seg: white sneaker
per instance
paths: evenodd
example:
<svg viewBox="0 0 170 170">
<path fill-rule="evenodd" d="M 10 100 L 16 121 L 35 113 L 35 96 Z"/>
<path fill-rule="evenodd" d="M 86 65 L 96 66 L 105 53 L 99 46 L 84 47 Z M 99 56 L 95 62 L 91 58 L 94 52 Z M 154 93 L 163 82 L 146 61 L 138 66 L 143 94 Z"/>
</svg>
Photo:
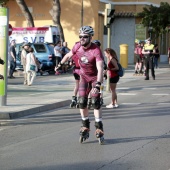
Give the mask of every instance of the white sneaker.
<svg viewBox="0 0 170 170">
<path fill-rule="evenodd" d="M 112 105 L 116 108 L 118 108 L 120 106 L 117 104 Z"/>
<path fill-rule="evenodd" d="M 112 104 L 110 104 L 105 107 L 107 108 L 114 108 L 114 105 Z"/>
<path fill-rule="evenodd" d="M 110 104 L 105 107 L 107 108 L 118 108 L 120 106 L 117 104 L 112 105 L 114 104 L 112 104 Z"/>
</svg>

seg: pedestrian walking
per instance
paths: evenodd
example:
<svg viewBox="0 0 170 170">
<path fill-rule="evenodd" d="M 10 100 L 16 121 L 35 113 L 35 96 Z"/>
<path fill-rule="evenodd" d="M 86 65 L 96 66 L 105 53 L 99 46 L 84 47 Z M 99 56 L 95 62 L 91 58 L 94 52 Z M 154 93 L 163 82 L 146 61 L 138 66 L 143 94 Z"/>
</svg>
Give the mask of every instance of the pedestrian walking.
<svg viewBox="0 0 170 170">
<path fill-rule="evenodd" d="M 9 62 L 10 64 L 9 77 L 11 79 L 15 78 L 13 75 L 14 72 L 16 67 L 16 55 L 15 44 L 16 46 L 15 40 L 12 40 L 10 44 L 9 53 Z"/>
<path fill-rule="evenodd" d="M 62 59 L 70 50 L 68 47 L 68 43 L 67 42 L 63 42 L 63 45 L 61 49 L 62 53 Z M 62 73 L 66 73 L 68 70 L 69 65 L 69 61 L 65 62 L 67 63 L 64 63 L 61 69 L 62 69 Z"/>
<path fill-rule="evenodd" d="M 135 44 L 135 51 L 134 49 L 135 57 L 135 75 L 139 74 L 143 74 L 142 71 L 142 60 L 141 56 L 142 50 L 141 45 L 142 44 L 139 43 Z"/>
<path fill-rule="evenodd" d="M 30 86 L 32 85 L 34 80 L 36 76 L 37 68 L 36 62 L 36 58 L 33 52 L 34 52 L 33 48 L 31 46 L 28 50 L 29 52 L 26 57 L 26 65 L 27 79 L 27 85 Z"/>
<path fill-rule="evenodd" d="M 146 41 L 146 43 L 143 48 L 142 50 L 142 54 L 144 54 L 145 60 L 146 73 L 145 74 L 146 78 L 145 76 L 145 80 L 149 80 L 149 69 L 151 69 L 151 72 L 153 80 L 155 80 L 155 77 L 154 64 L 153 60 L 154 56 L 154 46 L 155 45 L 151 44 L 151 40 L 149 37 Z"/>
<path fill-rule="evenodd" d="M 56 60 L 56 68 L 62 59 L 62 52 L 61 41 L 60 41 L 57 43 L 56 44 L 54 48 L 54 53 Z M 57 70 L 55 74 L 57 75 L 60 74 L 59 70 L 58 72 Z M 61 68 L 60 67 L 60 69 L 61 69 Z"/>
<path fill-rule="evenodd" d="M 104 135 L 102 119 L 102 114 L 100 100 L 100 88 L 103 77 L 103 56 L 101 51 L 99 47 L 93 43 L 91 42 L 94 34 L 94 29 L 90 26 L 82 26 L 79 31 L 79 37 L 80 41 L 76 43 L 70 52 L 66 54 L 59 65 L 61 67 L 64 62 L 65 62 L 71 58 L 76 54 L 78 56 L 80 68 L 80 73 L 79 94 L 79 102 L 80 112 L 82 120 L 82 127 L 80 130 L 80 139 L 79 139 L 81 143 L 85 141 L 89 136 L 90 127 L 89 112 L 88 108 L 87 107 L 88 96 L 90 91 L 91 91 L 92 99 L 92 103 L 94 110 L 95 121 L 95 125 L 96 129 L 95 134 L 98 139 L 100 144 L 103 144 L 104 140 Z"/>
<path fill-rule="evenodd" d="M 21 65 L 23 65 L 24 75 L 24 85 L 27 85 L 27 78 L 26 65 L 26 57 L 29 52 L 28 51 L 28 50 L 30 46 L 30 44 L 28 43 L 24 43 L 22 47 L 21 56 Z"/>
<path fill-rule="evenodd" d="M 158 44 L 155 44 L 154 47 L 154 68 L 157 68 L 155 69 L 159 68 L 158 65 L 159 58 L 160 56 L 158 46 Z"/>
<path fill-rule="evenodd" d="M 108 108 L 116 108 L 118 107 L 117 100 L 116 87 L 120 77 L 119 76 L 117 72 L 119 69 L 118 65 L 117 63 L 119 62 L 117 56 L 116 52 L 112 49 L 110 48 L 106 48 L 104 51 L 104 53 L 108 60 L 108 64 L 107 68 L 109 77 L 110 88 L 111 92 L 111 103 L 105 107 Z"/>
</svg>

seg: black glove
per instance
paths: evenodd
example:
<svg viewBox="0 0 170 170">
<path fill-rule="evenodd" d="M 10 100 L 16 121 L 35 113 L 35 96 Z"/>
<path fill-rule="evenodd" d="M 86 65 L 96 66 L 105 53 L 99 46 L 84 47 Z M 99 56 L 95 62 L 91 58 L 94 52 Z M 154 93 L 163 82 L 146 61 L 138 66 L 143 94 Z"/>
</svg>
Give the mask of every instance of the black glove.
<svg viewBox="0 0 170 170">
<path fill-rule="evenodd" d="M 95 88 L 99 90 L 100 91 L 101 82 L 96 82 L 96 84 Z"/>
<path fill-rule="evenodd" d="M 107 79 L 107 75 L 105 73 L 104 76 L 103 76 L 106 81 Z"/>
</svg>

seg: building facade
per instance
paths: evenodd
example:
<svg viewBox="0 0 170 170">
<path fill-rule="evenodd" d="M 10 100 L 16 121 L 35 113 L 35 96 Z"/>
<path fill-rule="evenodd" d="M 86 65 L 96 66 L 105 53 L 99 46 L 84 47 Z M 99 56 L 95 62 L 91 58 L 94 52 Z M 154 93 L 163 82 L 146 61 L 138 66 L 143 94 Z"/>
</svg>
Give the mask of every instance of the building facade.
<svg viewBox="0 0 170 170">
<path fill-rule="evenodd" d="M 61 8 L 61 23 L 64 31 L 65 39 L 68 43 L 68 45 L 71 49 L 76 41 L 79 41 L 78 36 L 78 32 L 81 25 L 89 25 L 93 27 L 95 31 L 95 35 L 93 39 L 99 39 L 102 43 L 102 49 L 105 49 L 107 46 L 107 30 L 104 26 L 104 18 L 103 14 L 105 7 L 105 3 L 110 3 L 114 5 L 115 11 L 115 18 L 113 23 L 111 26 L 111 46 L 119 55 L 120 45 L 123 44 L 128 44 L 128 62 L 133 64 L 134 60 L 134 42 L 137 36 L 139 36 L 140 31 L 139 29 L 140 19 L 134 17 L 134 14 L 142 11 L 145 6 L 153 5 L 159 7 L 161 0 L 123 0 L 64 0 L 60 0 Z M 25 0 L 28 7 L 33 16 L 35 25 L 37 27 L 42 26 L 53 25 L 52 18 L 49 11 L 52 9 L 52 4 L 51 0 Z M 24 17 L 21 11 L 14 0 L 9 0 L 7 5 L 9 9 L 9 16 L 10 24 L 14 27 L 26 27 L 26 22 Z M 146 38 L 149 36 L 148 33 L 147 28 L 144 28 L 140 36 Z M 169 39 L 166 38 L 166 44 L 162 48 L 166 49 L 169 45 Z M 166 0 L 168 1 L 163 2 L 170 2 L 170 0 Z"/>
</svg>

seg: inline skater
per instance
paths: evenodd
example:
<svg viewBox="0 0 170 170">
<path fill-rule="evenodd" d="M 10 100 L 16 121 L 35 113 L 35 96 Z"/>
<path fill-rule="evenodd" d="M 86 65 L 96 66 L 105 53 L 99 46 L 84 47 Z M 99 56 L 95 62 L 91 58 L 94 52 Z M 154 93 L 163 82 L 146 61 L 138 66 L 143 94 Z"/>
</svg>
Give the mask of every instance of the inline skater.
<svg viewBox="0 0 170 170">
<path fill-rule="evenodd" d="M 100 89 L 101 83 L 103 80 L 103 56 L 101 51 L 99 47 L 93 43 L 91 42 L 94 34 L 94 29 L 90 26 L 82 26 L 79 31 L 79 37 L 80 41 L 76 43 L 70 52 L 66 54 L 59 64 L 58 66 L 61 67 L 63 63 L 72 58 L 72 56 L 76 54 L 78 56 L 80 68 L 80 73 L 79 94 L 79 102 L 80 112 L 82 120 L 82 126 L 80 130 L 80 137 L 79 142 L 81 143 L 85 141 L 89 136 L 90 126 L 89 116 L 89 112 L 87 106 L 88 96 L 90 91 L 91 91 L 92 101 L 93 109 L 94 107 L 95 125 L 96 129 L 95 134 L 98 139 L 100 144 L 104 144 L 104 136 L 102 119 L 102 115 L 100 101 Z"/>
<path fill-rule="evenodd" d="M 100 97 L 101 105 L 105 104 L 103 102 L 103 92 L 104 86 L 102 83 L 100 90 L 100 95 L 101 93 Z M 103 75 L 106 80 L 107 78 L 107 64 L 105 63 L 105 59 L 104 61 L 104 70 Z M 91 94 L 89 92 L 88 101 L 88 105 L 87 106 L 89 110 L 92 106 L 91 98 Z M 99 48 L 101 45 L 101 44 L 99 40 L 94 40 L 93 43 L 97 45 Z"/>
<path fill-rule="evenodd" d="M 70 65 L 74 65 L 73 71 L 73 75 L 75 79 L 75 84 L 76 82 L 74 89 L 74 95 L 72 97 L 72 101 L 70 105 L 71 108 L 75 107 L 78 108 L 79 106 L 77 100 L 77 96 L 79 87 L 80 75 L 80 68 L 78 60 L 78 56 L 76 54 L 72 57 L 72 61 L 70 61 Z"/>
</svg>

